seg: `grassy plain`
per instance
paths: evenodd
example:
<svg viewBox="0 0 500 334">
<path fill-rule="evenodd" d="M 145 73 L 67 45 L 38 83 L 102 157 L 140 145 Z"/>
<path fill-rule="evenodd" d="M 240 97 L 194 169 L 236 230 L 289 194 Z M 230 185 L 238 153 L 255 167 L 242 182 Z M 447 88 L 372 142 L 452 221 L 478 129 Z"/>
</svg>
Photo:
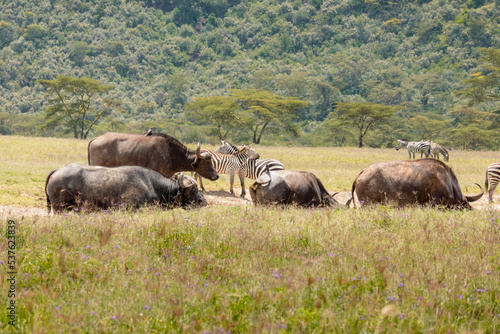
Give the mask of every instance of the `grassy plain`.
<svg viewBox="0 0 500 334">
<path fill-rule="evenodd" d="M 470 211 L 444 211 L 429 208 L 313 209 L 213 205 L 197 210 L 162 211 L 149 208 L 133 212 L 122 210 L 84 214 L 69 213 L 59 216 L 15 214 L 16 210 L 4 212 L 0 226 L 0 332 L 27 333 L 81 332 L 228 333 L 322 333 L 326 332 L 409 333 L 495 333 L 500 331 L 500 218 L 494 207 Z M 44 183 L 48 172 L 69 162 L 86 163 L 87 141 L 46 138 L 0 137 L 0 202 L 3 206 L 45 208 Z M 349 191 L 353 180 L 365 166 L 377 161 L 407 159 L 406 152 L 384 149 L 254 147 L 262 156 L 280 159 L 288 169 L 310 171 L 316 174 L 330 191 Z M 497 152 L 452 151 L 450 162 L 464 191 L 477 192 L 476 183 L 484 184 L 484 170 L 489 163 L 500 160 Z M 16 320 L 14 326 L 8 324 L 7 310 L 8 298 L 7 218 L 16 221 Z M 222 177 L 220 181 L 204 183 L 208 190 L 228 190 L 228 177 Z"/>
</svg>

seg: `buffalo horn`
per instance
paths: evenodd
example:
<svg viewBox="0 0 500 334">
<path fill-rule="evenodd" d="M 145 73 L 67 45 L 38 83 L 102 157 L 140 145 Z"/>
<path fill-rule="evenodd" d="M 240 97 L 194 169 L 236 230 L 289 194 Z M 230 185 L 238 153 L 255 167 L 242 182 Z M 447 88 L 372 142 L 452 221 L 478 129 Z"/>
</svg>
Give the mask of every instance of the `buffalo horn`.
<svg viewBox="0 0 500 334">
<path fill-rule="evenodd" d="M 183 180 L 184 176 L 182 172 L 178 174 L 178 183 L 179 187 L 184 188 Z"/>
<path fill-rule="evenodd" d="M 196 151 L 196 156 L 200 159 L 210 159 L 211 157 L 211 155 L 207 152 L 200 153 L 200 143 L 198 143 Z"/>
<path fill-rule="evenodd" d="M 484 189 L 479 184 L 475 183 L 480 189 L 481 191 L 482 192 L 476 195 L 469 196 L 465 196 L 466 200 L 469 202 L 473 202 L 478 200 L 482 197 L 484 193 Z"/>
<path fill-rule="evenodd" d="M 196 156 L 201 159 L 202 158 L 200 152 L 200 143 L 198 143 L 196 151 Z"/>
</svg>

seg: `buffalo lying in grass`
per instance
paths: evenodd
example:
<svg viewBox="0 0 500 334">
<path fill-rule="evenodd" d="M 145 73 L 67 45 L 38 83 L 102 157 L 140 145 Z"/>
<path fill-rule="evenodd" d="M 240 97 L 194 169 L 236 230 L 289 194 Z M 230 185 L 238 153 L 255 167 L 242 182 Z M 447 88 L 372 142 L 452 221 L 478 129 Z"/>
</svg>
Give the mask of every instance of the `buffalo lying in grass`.
<svg viewBox="0 0 500 334">
<path fill-rule="evenodd" d="M 393 204 L 399 207 L 410 205 L 421 205 L 442 206 L 446 208 L 462 208 L 471 209 L 469 202 L 478 201 L 484 193 L 480 185 L 481 193 L 473 196 L 463 196 L 456 177 L 451 168 L 441 161 L 433 159 L 420 159 L 415 160 L 383 162 L 375 163 L 365 168 L 354 181 L 351 193 L 351 200 L 353 199 L 355 190 L 359 201 L 364 205 L 369 204 Z"/>
<path fill-rule="evenodd" d="M 298 205 L 307 207 L 314 206 L 329 206 L 342 207 L 326 190 L 320 180 L 313 173 L 302 171 L 293 171 L 285 170 L 269 171 L 268 167 L 267 169 L 253 184 L 249 190 L 252 200 L 256 204 Z"/>
<path fill-rule="evenodd" d="M 171 179 L 166 178 L 158 172 L 139 166 L 126 166 L 111 168 L 95 166 L 89 166 L 71 163 L 50 173 L 46 180 L 45 188 L 48 210 L 52 208 L 55 213 L 81 207 L 88 209 L 99 208 L 104 209 L 117 206 L 122 206 L 137 208 L 146 204 L 154 204 L 169 208 L 174 207 L 195 207 L 208 205 L 198 188 L 196 183 L 191 177 L 180 174 Z"/>
</svg>

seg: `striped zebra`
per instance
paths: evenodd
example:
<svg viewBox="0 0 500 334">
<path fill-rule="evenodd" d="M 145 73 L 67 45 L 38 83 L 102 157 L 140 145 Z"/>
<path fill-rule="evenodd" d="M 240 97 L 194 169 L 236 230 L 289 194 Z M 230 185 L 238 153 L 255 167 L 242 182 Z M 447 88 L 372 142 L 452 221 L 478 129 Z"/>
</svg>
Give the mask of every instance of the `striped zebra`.
<svg viewBox="0 0 500 334">
<path fill-rule="evenodd" d="M 421 153 L 421 158 L 423 153 L 427 157 L 431 156 L 430 155 L 430 151 L 431 147 L 430 143 L 426 141 L 414 142 L 409 141 L 405 140 L 398 140 L 398 144 L 396 148 L 396 150 L 398 150 L 403 147 L 406 147 L 408 151 L 409 157 L 409 159 L 412 159 L 412 155 L 411 155 L 413 152 L 413 159 L 416 159 L 415 158 L 415 153 Z"/>
<path fill-rule="evenodd" d="M 234 145 L 223 140 L 221 140 L 221 144 L 215 151 L 219 153 L 228 154 L 232 154 L 236 153 L 239 149 Z"/>
<path fill-rule="evenodd" d="M 449 152 L 442 146 L 440 144 L 431 142 L 430 144 L 431 146 L 430 152 L 432 157 L 439 160 L 439 154 L 442 154 L 445 162 L 449 162 Z"/>
<path fill-rule="evenodd" d="M 257 159 L 259 156 L 257 152 L 251 148 L 246 146 L 232 154 L 225 154 L 210 150 L 206 149 L 201 152 L 206 152 L 211 155 L 213 165 L 217 172 L 221 174 L 230 174 L 230 193 L 234 195 L 233 187 L 235 174 L 238 174 L 240 181 L 242 189 L 242 197 L 246 195 L 244 183 L 244 176 L 241 176 L 240 170 L 242 165 L 249 159 Z M 199 184 L 203 192 L 205 189 L 203 185 L 201 176 L 195 173 L 195 180 L 199 179 Z"/>
<path fill-rule="evenodd" d="M 249 158 L 246 163 L 241 166 L 240 171 L 240 175 L 254 180 L 258 179 L 266 170 L 267 165 L 271 171 L 279 170 L 283 170 L 284 168 L 283 164 L 279 161 L 275 159 L 267 159 Z M 228 154 L 234 154 L 238 149 L 236 146 L 225 141 L 221 141 L 221 145 L 216 151 Z"/>
<path fill-rule="evenodd" d="M 486 170 L 485 184 L 485 188 L 488 192 L 489 198 L 489 202 L 493 204 L 493 194 L 497 186 L 500 181 L 500 162 L 496 162 L 498 163 L 493 163 L 488 166 Z M 490 185 L 490 189 L 488 191 L 488 184 Z"/>
</svg>

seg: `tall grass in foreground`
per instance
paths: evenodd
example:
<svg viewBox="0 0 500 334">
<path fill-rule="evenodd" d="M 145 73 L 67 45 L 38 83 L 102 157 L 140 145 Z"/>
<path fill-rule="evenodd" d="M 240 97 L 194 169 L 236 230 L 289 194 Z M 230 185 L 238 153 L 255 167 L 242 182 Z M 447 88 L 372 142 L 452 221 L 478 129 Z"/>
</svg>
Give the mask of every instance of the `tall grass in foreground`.
<svg viewBox="0 0 500 334">
<path fill-rule="evenodd" d="M 383 207 L 356 209 L 311 209 L 216 205 L 196 210 L 159 210 L 151 208 L 136 211 L 118 210 L 48 216 L 23 216 L 5 211 L 0 224 L 0 305 L 0 332 L 38 333 L 71 332 L 105 333 L 146 332 L 319 333 L 327 332 L 356 333 L 500 332 L 500 216 L 495 210 L 451 211 L 423 208 L 398 209 Z M 47 172 L 71 162 L 87 163 L 87 142 L 67 139 L 0 137 L 0 204 L 30 207 L 45 207 L 44 183 Z M 257 147 L 261 156 L 279 159 L 290 169 L 311 171 L 319 176 L 329 191 L 348 191 L 358 173 L 371 162 L 407 159 L 407 153 L 386 149 Z M 484 182 L 484 170 L 489 163 L 499 160 L 496 152 L 459 152 L 451 152 L 451 163 L 463 189 Z M 17 322 L 14 328 L 7 324 L 7 262 L 6 221 L 9 217 L 17 222 Z M 228 190 L 228 180 L 223 176 L 219 182 L 205 182 L 208 190 Z"/>
<path fill-rule="evenodd" d="M 247 207 L 212 207 L 190 211 L 176 210 L 164 212 L 150 209 L 135 212 L 117 211 L 19 219 L 18 224 L 18 322 L 13 332 L 33 333 L 78 332 L 159 332 L 306 333 L 340 332 L 344 333 L 367 332 L 500 332 L 500 218 L 496 211 L 452 212 L 418 208 L 399 210 L 382 207 L 362 210 L 254 208 Z M 10 330 L 4 310 L 0 315 L 0 329 Z M 2 270 L 0 289 L 6 292 L 6 270 Z M 6 294 L 1 293 L 2 306 L 7 304 Z M 5 236 L 6 230 L 3 223 L 0 234 Z"/>
</svg>

